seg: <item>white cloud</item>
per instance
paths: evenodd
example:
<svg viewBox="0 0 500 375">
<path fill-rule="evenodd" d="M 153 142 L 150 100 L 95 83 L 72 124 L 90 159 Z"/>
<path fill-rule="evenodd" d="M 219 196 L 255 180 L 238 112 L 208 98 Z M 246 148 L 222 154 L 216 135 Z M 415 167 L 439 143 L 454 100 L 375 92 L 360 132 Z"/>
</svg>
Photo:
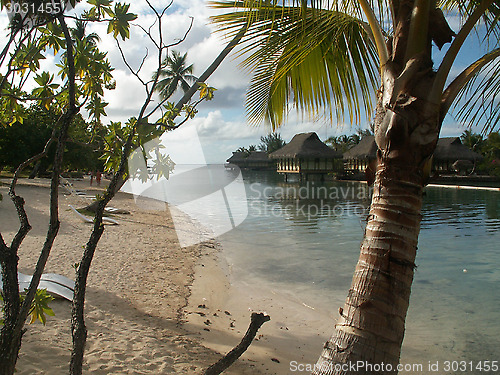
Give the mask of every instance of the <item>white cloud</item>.
<svg viewBox="0 0 500 375">
<path fill-rule="evenodd" d="M 271 130 L 265 126 L 252 127 L 246 123 L 244 116 L 245 94 L 250 77 L 237 66 L 239 61 L 230 54 L 209 79 L 207 83 L 217 89 L 215 99 L 201 104 L 198 108 L 200 112 L 191 122 L 199 126 L 200 136 L 214 148 L 226 153 L 239 147 L 260 143 L 259 136 L 266 135 Z M 213 33 L 214 26 L 209 23 L 208 16 L 221 11 L 208 8 L 205 0 L 174 0 L 163 19 L 164 43 L 168 45 L 177 42 L 186 32 L 193 16 L 193 26 L 183 43 L 171 48 L 188 53 L 188 62 L 194 64 L 195 70 L 194 74 L 199 75 L 213 62 L 229 40 L 223 38 L 223 34 Z M 137 116 L 145 97 L 144 87 L 129 71 L 123 63 L 115 41 L 107 32 L 107 23 L 89 24 L 87 32 L 96 32 L 102 38 L 98 48 L 108 52 L 108 59 L 116 69 L 113 74 L 117 82 L 117 89 L 106 93 L 105 99 L 109 102 L 107 109 L 108 117 L 104 121 L 125 121 L 131 116 Z M 148 52 L 141 71 L 141 76 L 145 81 L 149 80 L 158 60 L 154 46 L 141 29 L 133 26 L 130 40 L 121 43 L 128 62 L 134 70 L 139 67 Z M 278 130 L 286 141 L 290 140 L 294 134 L 301 132 L 316 131 L 322 140 L 333 135 L 350 134 L 356 131 L 357 125 L 342 124 L 339 128 L 328 121 L 312 122 L 302 118 L 293 109 L 286 124 Z M 132 22 L 148 29 L 155 19 L 154 15 L 144 1 L 131 2 L 130 11 L 139 14 L 139 18 Z M 52 55 L 42 62 L 43 67 L 53 73 L 57 71 Z M 460 134 L 464 129 L 453 125 L 447 125 L 443 129 L 444 134 Z M 169 3 L 161 0 L 151 0 L 152 5 L 159 9 Z M 3 12 L 0 21 L 0 27 L 6 28 L 7 18 Z M 457 27 L 457 17 L 452 17 L 452 27 Z M 77 10 L 89 6 L 82 2 Z M 473 56 L 472 48 L 467 48 L 467 53 Z M 460 63 L 460 68 L 469 63 Z M 458 69 L 451 74 L 459 73 Z M 152 31 L 157 31 L 153 26 Z"/>
</svg>

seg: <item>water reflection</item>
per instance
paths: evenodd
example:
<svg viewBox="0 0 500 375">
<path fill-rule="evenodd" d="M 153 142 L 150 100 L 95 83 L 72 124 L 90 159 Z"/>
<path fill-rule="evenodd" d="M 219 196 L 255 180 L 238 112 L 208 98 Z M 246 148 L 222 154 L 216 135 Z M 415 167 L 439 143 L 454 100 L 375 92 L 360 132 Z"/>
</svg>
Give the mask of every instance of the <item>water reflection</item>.
<svg viewBox="0 0 500 375">
<path fill-rule="evenodd" d="M 500 201 L 497 196 L 498 192 L 493 191 L 475 190 L 465 190 L 450 188 L 438 188 L 428 187 L 424 199 L 422 229 L 430 229 L 435 226 L 444 226 L 464 231 L 461 236 L 471 235 L 470 230 L 481 230 L 482 227 L 488 232 L 496 232 L 500 231 L 500 219 L 499 215 L 500 207 Z"/>
<path fill-rule="evenodd" d="M 421 338 L 411 343 L 407 353 L 418 352 L 420 360 L 469 358 L 473 360 L 485 359 L 480 354 L 492 353 L 500 344 L 500 326 L 496 323 L 500 320 L 498 284 L 500 280 L 500 253 L 497 248 L 500 237 L 500 207 L 499 192 L 427 187 L 424 199 L 422 224 L 418 247 L 417 266 L 407 324 L 408 337 Z M 249 217 L 237 228 L 221 238 L 226 253 L 237 277 L 247 277 L 271 285 L 273 290 L 292 291 L 309 305 L 326 308 L 334 293 L 344 293 L 348 290 L 357 259 L 370 198 L 353 194 L 351 188 L 366 188 L 365 184 L 335 182 L 322 185 L 284 184 L 276 173 L 244 173 L 244 181 L 248 197 Z M 326 192 L 336 192 L 337 196 L 311 196 L 326 187 Z"/>
</svg>

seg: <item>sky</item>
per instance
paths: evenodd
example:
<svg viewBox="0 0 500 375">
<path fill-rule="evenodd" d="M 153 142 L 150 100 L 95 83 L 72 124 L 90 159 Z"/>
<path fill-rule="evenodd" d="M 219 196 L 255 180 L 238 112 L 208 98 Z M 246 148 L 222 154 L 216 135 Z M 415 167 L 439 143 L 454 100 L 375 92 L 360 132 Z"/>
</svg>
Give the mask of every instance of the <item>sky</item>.
<svg viewBox="0 0 500 375">
<path fill-rule="evenodd" d="M 242 61 L 233 54 L 228 56 L 206 83 L 217 89 L 214 100 L 201 103 L 198 107 L 199 112 L 196 117 L 181 126 L 195 128 L 201 144 L 207 163 L 223 163 L 238 147 L 260 144 L 260 137 L 268 134 L 272 130 L 264 124 L 258 126 L 249 125 L 245 117 L 245 95 L 251 76 L 237 65 Z M 199 76 L 207 68 L 228 42 L 221 33 L 216 33 L 214 26 L 210 24 L 208 18 L 217 11 L 208 8 L 207 1 L 197 0 L 174 0 L 163 18 L 163 37 L 166 44 L 175 44 L 185 37 L 183 42 L 171 48 L 182 53 L 188 52 L 188 62 L 194 65 L 194 75 Z M 137 116 L 142 105 L 146 94 L 143 86 L 124 64 L 115 41 L 106 31 L 107 24 L 89 24 L 87 32 L 96 32 L 101 38 L 99 45 L 100 51 L 108 51 L 108 58 L 115 69 L 113 75 L 116 82 L 116 89 L 105 93 L 105 99 L 109 104 L 106 109 L 107 116 L 102 122 L 117 121 L 126 122 L 129 117 Z M 322 140 L 332 136 L 354 133 L 358 128 L 365 129 L 369 127 L 368 121 L 364 121 L 360 124 L 338 123 L 327 120 L 311 121 L 292 110 L 287 121 L 278 131 L 287 143 L 297 133 L 315 131 Z M 145 58 L 140 75 L 145 80 L 149 79 L 156 66 L 158 59 L 143 30 L 135 26 L 131 30 L 131 38 L 122 44 L 129 65 L 137 69 Z M 470 39 L 452 72 L 452 76 L 457 74 L 480 55 L 479 45 Z M 139 15 L 138 19 L 132 23 L 148 28 L 155 19 L 145 1 L 130 2 L 130 11 Z M 449 115 L 446 119 L 441 132 L 441 136 L 458 136 L 467 128 Z M 54 57 L 50 56 L 42 63 L 41 68 L 55 74 Z M 4 10 L 0 17 L 0 28 L 6 29 L 8 21 Z M 160 9 L 169 2 L 158 0 L 151 0 L 151 4 Z M 457 19 L 452 19 L 450 25 L 456 32 L 459 27 Z M 6 31 L 0 35 L 1 47 L 5 45 Z M 78 5 L 76 11 L 81 10 L 83 5 Z M 187 32 L 192 21 L 191 31 Z M 436 54 L 438 60 L 442 53 Z M 480 131 L 474 127 L 472 131 Z"/>
</svg>

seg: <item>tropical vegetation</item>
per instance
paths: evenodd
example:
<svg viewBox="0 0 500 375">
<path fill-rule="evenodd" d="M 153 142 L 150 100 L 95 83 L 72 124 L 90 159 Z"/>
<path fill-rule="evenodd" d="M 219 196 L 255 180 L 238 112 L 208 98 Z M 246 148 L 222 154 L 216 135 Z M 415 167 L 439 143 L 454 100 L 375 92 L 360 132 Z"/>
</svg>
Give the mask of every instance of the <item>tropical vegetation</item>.
<svg viewBox="0 0 500 375">
<path fill-rule="evenodd" d="M 17 121 L 9 126 L 0 126 L 0 170 L 12 172 L 22 163 L 43 150 L 46 143 L 51 137 L 55 125 L 59 116 L 53 108 L 48 109 L 35 105 L 25 109 L 23 123 Z M 92 131 L 81 115 L 77 115 L 69 128 L 68 140 L 64 154 L 64 162 L 62 167 L 64 171 L 75 171 L 85 172 L 103 168 L 103 163 L 100 158 L 104 151 L 104 146 L 101 138 L 103 129 L 97 128 Z M 53 144 L 49 150 L 47 156 L 33 165 L 32 176 L 50 176 L 55 149 Z M 5 99 L 0 97 L 0 101 Z"/>
<path fill-rule="evenodd" d="M 246 103 L 249 120 L 256 122 L 265 120 L 275 128 L 284 123 L 291 107 L 311 115 L 359 123 L 364 112 L 370 118 L 374 110 L 373 129 L 378 149 L 373 195 L 359 258 L 344 306 L 340 308 L 333 335 L 325 345 L 313 374 L 344 374 L 345 365 L 361 362 L 376 365 L 380 374 L 397 373 L 416 262 L 417 245 L 420 228 L 423 189 L 427 181 L 433 154 L 444 120 L 452 108 L 459 103 L 457 114 L 459 118 L 483 125 L 485 131 L 490 132 L 498 125 L 499 115 L 498 94 L 500 90 L 499 37 L 500 3 L 493 0 L 348 0 L 336 1 L 220 0 L 212 2 L 213 7 L 229 12 L 212 17 L 223 32 L 233 36 L 244 26 L 247 30 L 241 49 L 246 55 L 244 66 L 253 72 Z M 457 75 L 453 74 L 458 55 L 468 37 L 475 37 L 485 52 Z M 460 22 L 456 30 L 451 30 L 449 18 L 457 18 Z M 436 49 L 443 49 L 443 59 L 435 60 Z M 355 373 L 375 373 L 365 367 Z"/>
<path fill-rule="evenodd" d="M 193 64 L 187 66 L 187 53 L 182 55 L 180 52 L 173 50 L 172 53 L 165 58 L 162 64 L 162 68 L 159 72 L 154 74 L 152 78 L 154 79 L 158 79 L 156 90 L 162 99 L 167 99 L 171 97 L 179 87 L 186 93 L 191 87 L 191 85 L 198 79 L 192 74 L 194 68 Z"/>
<path fill-rule="evenodd" d="M 328 137 L 325 141 L 325 143 L 340 153 L 344 153 L 359 143 L 363 137 L 373 135 L 372 131 L 368 129 L 363 130 L 358 128 L 357 132 L 350 135 L 346 135 L 334 136 Z"/>
<path fill-rule="evenodd" d="M 66 5 L 75 6 L 78 0 L 58 1 L 56 6 L 46 7 L 55 0 L 38 1 L 48 12 L 35 12 L 39 8 L 29 6 L 32 2 L 20 0 L 19 6 L 28 9 L 26 14 L 17 13 L 12 17 L 6 44 L 0 53 L 0 63 L 3 73 L 0 77 L 0 127 L 20 142 L 31 128 L 43 133 L 43 138 L 29 151 L 34 153 L 16 167 L 9 188 L 8 194 L 18 213 L 19 227 L 9 244 L 0 234 L 0 261 L 3 286 L 3 324 L 0 330 L 0 374 L 14 374 L 27 318 L 35 311 L 37 317 L 42 319 L 51 312 L 46 307 L 46 299 L 39 303 L 38 285 L 60 227 L 58 198 L 59 194 L 60 177 L 65 165 L 64 157 L 72 142 L 81 141 L 92 144 L 90 137 L 99 137 L 103 142 L 99 148 L 107 153 L 105 163 L 112 175 L 108 188 L 97 200 L 93 225 L 88 242 L 84 245 L 81 261 L 75 265 L 76 276 L 71 318 L 72 347 L 69 374 L 81 374 L 87 334 L 85 322 L 85 304 L 86 284 L 97 245 L 104 231 L 102 223 L 104 209 L 126 177 L 127 161 L 135 147 L 142 147 L 141 141 L 175 128 L 194 116 L 198 104 L 213 97 L 214 88 L 198 80 L 176 104 L 165 102 L 156 103 L 154 95 L 159 80 L 140 77 L 140 70 L 133 70 L 126 60 L 121 44 L 129 38 L 131 22 L 138 17 L 129 11 L 129 5 L 108 0 L 87 0 L 88 6 L 78 15 L 65 15 Z M 49 222 L 45 238 L 29 287 L 24 294 L 19 293 L 18 272 L 18 258 L 19 248 L 31 229 L 24 199 L 16 193 L 18 179 L 24 170 L 35 163 L 42 162 L 53 154 L 50 163 L 51 175 Z M 143 84 L 145 99 L 136 117 L 129 120 L 123 127 L 116 123 L 103 128 L 100 121 L 106 114 L 105 89 L 112 90 L 116 85 L 112 78 L 113 69 L 104 52 L 98 48 L 98 39 L 94 34 L 84 35 L 86 22 L 105 22 L 108 26 L 107 31 L 114 36 L 117 46 L 132 74 Z M 183 39 L 167 45 L 162 36 L 161 20 L 172 3 L 159 11 L 146 1 L 155 17 L 152 27 L 144 31 L 154 45 L 158 62 L 156 78 L 164 67 L 160 62 L 172 47 L 181 43 Z M 50 55 L 55 56 L 55 63 L 59 70 L 56 77 L 47 71 L 41 71 L 41 61 Z M 232 47 L 225 50 L 204 74 L 206 80 Z M 150 123 L 147 119 L 160 111 L 158 122 Z M 12 7 L 11 1 L 1 0 L 1 9 Z M 183 111 L 187 118 L 179 123 L 174 122 Z M 196 91 L 201 97 L 194 103 L 189 102 Z M 89 117 L 84 121 L 80 113 L 84 107 Z M 2 145 L 2 151 L 14 145 Z M 24 88 L 29 85 L 34 88 L 29 92 Z M 77 160 L 66 160 L 75 165 Z M 68 26 L 74 21 L 75 28 Z M 113 139 L 104 135 L 106 131 Z M 31 107 L 24 103 L 34 103 Z M 36 140 L 27 140 L 31 144 Z M 19 160 L 10 160 L 14 164 Z"/>
<path fill-rule="evenodd" d="M 261 143 L 258 145 L 250 145 L 247 147 L 240 146 L 236 151 L 246 155 L 247 157 L 251 152 L 260 151 L 265 152 L 269 154 L 281 148 L 287 144 L 282 138 L 280 133 L 272 132 L 265 136 L 261 136 L 260 139 Z"/>
<path fill-rule="evenodd" d="M 469 130 L 465 130 L 460 137 L 463 144 L 482 155 L 483 159 L 477 167 L 479 173 L 500 177 L 500 133 L 497 131 L 489 133 L 487 137 L 483 137 L 483 134 L 475 133 Z"/>
</svg>

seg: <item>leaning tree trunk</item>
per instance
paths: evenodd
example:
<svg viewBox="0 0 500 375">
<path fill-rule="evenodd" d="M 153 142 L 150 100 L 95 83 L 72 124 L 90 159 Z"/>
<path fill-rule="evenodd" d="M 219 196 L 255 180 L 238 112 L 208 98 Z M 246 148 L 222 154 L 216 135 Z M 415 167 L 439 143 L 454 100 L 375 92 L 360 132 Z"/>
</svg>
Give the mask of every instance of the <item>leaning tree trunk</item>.
<svg viewBox="0 0 500 375">
<path fill-rule="evenodd" d="M 405 330 L 405 324 L 414 272 L 418 238 L 420 228 L 423 188 L 427 181 L 440 126 L 439 106 L 433 105 L 426 99 L 435 74 L 426 68 L 426 63 L 416 62 L 419 66 L 410 84 L 402 86 L 389 77 L 399 77 L 402 68 L 396 69 L 394 64 L 388 63 L 384 72 L 385 84 L 380 94 L 375 123 L 375 139 L 378 147 L 377 162 L 371 206 L 357 265 L 344 307 L 339 309 L 340 316 L 333 335 L 325 345 L 313 374 L 318 375 L 365 374 L 396 374 Z"/>
<path fill-rule="evenodd" d="M 325 345 L 314 374 L 338 374 L 393 373 L 398 364 L 415 265 L 418 235 L 420 228 L 422 196 L 422 181 L 421 174 L 405 165 L 387 161 L 379 164 L 375 180 L 371 207 L 359 258 L 344 307 L 339 309 L 340 317 L 336 325 L 335 333 Z M 351 367 L 362 362 L 364 367 Z"/>
</svg>

